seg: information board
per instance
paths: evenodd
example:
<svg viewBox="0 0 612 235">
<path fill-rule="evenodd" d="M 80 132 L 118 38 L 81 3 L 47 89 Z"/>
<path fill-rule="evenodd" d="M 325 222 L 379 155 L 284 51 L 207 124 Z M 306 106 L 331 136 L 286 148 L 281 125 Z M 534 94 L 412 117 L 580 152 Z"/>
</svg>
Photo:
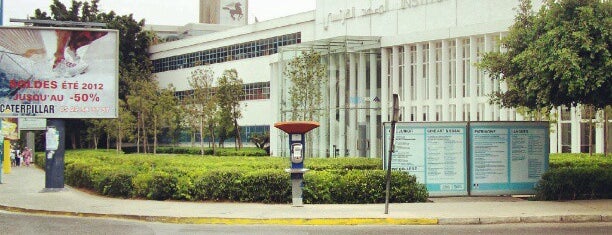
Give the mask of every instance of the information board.
<svg viewBox="0 0 612 235">
<path fill-rule="evenodd" d="M 535 193 L 534 187 L 548 167 L 549 157 L 549 124 L 545 122 L 471 122 L 470 127 L 470 169 L 471 195 L 529 194 Z"/>
<path fill-rule="evenodd" d="M 391 166 L 392 170 L 398 170 L 405 171 L 416 176 L 418 182 L 426 185 L 430 195 L 435 196 L 456 196 L 468 194 L 467 181 L 467 166 L 466 162 L 467 148 L 467 123 L 396 123 L 395 142 L 395 151 L 392 155 L 392 159 Z M 387 122 L 384 129 L 385 133 L 383 155 L 386 163 L 390 146 L 390 132 L 391 125 Z"/>
</svg>

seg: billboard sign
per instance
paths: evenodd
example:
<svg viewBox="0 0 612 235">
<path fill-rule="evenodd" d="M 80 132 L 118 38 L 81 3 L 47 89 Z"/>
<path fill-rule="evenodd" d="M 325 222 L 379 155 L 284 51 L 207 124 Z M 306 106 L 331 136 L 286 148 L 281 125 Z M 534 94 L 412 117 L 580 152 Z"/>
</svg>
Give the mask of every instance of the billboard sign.
<svg viewBox="0 0 612 235">
<path fill-rule="evenodd" d="M 529 194 L 535 193 L 535 186 L 544 172 L 548 169 L 549 155 L 549 122 L 472 122 L 470 126 L 470 135 L 471 149 L 470 153 L 471 177 L 471 195 Z"/>
<path fill-rule="evenodd" d="M 47 120 L 42 118 L 32 118 L 24 117 L 18 119 L 19 129 L 20 131 L 25 130 L 23 131 L 40 130 L 46 130 L 46 126 Z"/>
<path fill-rule="evenodd" d="M 118 30 L 52 28 L 21 27 L 0 27 L 0 117 L 72 118 L 116 118 L 118 102 Z"/>
<path fill-rule="evenodd" d="M 467 148 L 467 123 L 396 123 L 395 140 L 395 150 L 392 154 L 391 169 L 396 170 L 405 171 L 416 176 L 418 182 L 425 184 L 430 195 L 435 196 L 456 196 L 468 194 L 467 181 L 467 166 L 466 162 Z M 390 140 L 390 127 L 389 123 L 385 123 L 385 140 L 383 156 L 386 159 L 382 162 L 387 162 L 387 158 Z"/>
<path fill-rule="evenodd" d="M 549 153 L 549 122 L 434 122 L 430 123 L 400 122 L 396 124 L 395 137 L 395 150 L 392 154 L 391 170 L 405 171 L 416 176 L 418 182 L 425 184 L 431 196 L 495 195 L 518 194 L 533 194 L 535 186 L 541 178 L 542 174 L 548 169 Z M 387 162 L 390 145 L 390 126 L 388 122 L 384 124 L 383 162 Z"/>
</svg>

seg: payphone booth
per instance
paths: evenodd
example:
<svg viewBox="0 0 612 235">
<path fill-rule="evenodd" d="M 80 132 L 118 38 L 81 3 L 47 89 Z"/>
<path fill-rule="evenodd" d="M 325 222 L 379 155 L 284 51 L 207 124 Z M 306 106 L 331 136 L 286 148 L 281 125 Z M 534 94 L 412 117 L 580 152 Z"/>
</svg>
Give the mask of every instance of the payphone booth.
<svg viewBox="0 0 612 235">
<path fill-rule="evenodd" d="M 303 205 L 302 195 L 303 181 L 303 174 L 309 170 L 304 167 L 305 141 L 305 134 L 311 130 L 319 127 L 319 123 L 310 121 L 290 121 L 286 122 L 279 122 L 274 124 L 275 127 L 284 131 L 289 135 L 289 144 L 291 168 L 285 171 L 291 174 L 292 194 L 292 205 L 298 207 Z"/>
</svg>

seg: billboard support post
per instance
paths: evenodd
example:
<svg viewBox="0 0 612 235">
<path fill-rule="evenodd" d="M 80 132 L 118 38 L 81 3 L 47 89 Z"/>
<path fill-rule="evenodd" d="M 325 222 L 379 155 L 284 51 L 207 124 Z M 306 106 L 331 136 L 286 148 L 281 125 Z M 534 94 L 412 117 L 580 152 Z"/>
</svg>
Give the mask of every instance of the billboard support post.
<svg viewBox="0 0 612 235">
<path fill-rule="evenodd" d="M 45 164 L 45 173 L 46 175 L 44 192 L 51 192 L 62 191 L 64 188 L 64 163 L 65 141 L 65 121 L 62 119 L 49 119 L 46 134 L 46 148 L 45 155 L 46 159 Z"/>
</svg>

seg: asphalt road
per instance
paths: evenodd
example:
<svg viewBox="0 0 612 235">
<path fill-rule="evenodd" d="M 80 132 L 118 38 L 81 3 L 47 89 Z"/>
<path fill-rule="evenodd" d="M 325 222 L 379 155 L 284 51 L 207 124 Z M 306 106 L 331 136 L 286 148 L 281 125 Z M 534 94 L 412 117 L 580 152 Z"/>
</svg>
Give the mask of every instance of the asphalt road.
<svg viewBox="0 0 612 235">
<path fill-rule="evenodd" d="M 263 225 L 208 225 L 174 224 L 152 223 L 136 221 L 112 219 L 51 216 L 46 216 L 12 213 L 0 211 L 0 234 L 131 234 L 267 234 L 297 234 L 301 235 L 312 234 L 370 234 L 374 235 L 389 234 L 506 234 L 536 234 L 540 235 L 547 234 L 588 234 L 592 235 L 601 234 L 609 234 L 612 229 L 612 223 L 553 223 L 545 224 L 539 223 L 529 224 L 525 223 L 484 225 L 426 225 L 404 226 L 285 226 Z"/>
</svg>

